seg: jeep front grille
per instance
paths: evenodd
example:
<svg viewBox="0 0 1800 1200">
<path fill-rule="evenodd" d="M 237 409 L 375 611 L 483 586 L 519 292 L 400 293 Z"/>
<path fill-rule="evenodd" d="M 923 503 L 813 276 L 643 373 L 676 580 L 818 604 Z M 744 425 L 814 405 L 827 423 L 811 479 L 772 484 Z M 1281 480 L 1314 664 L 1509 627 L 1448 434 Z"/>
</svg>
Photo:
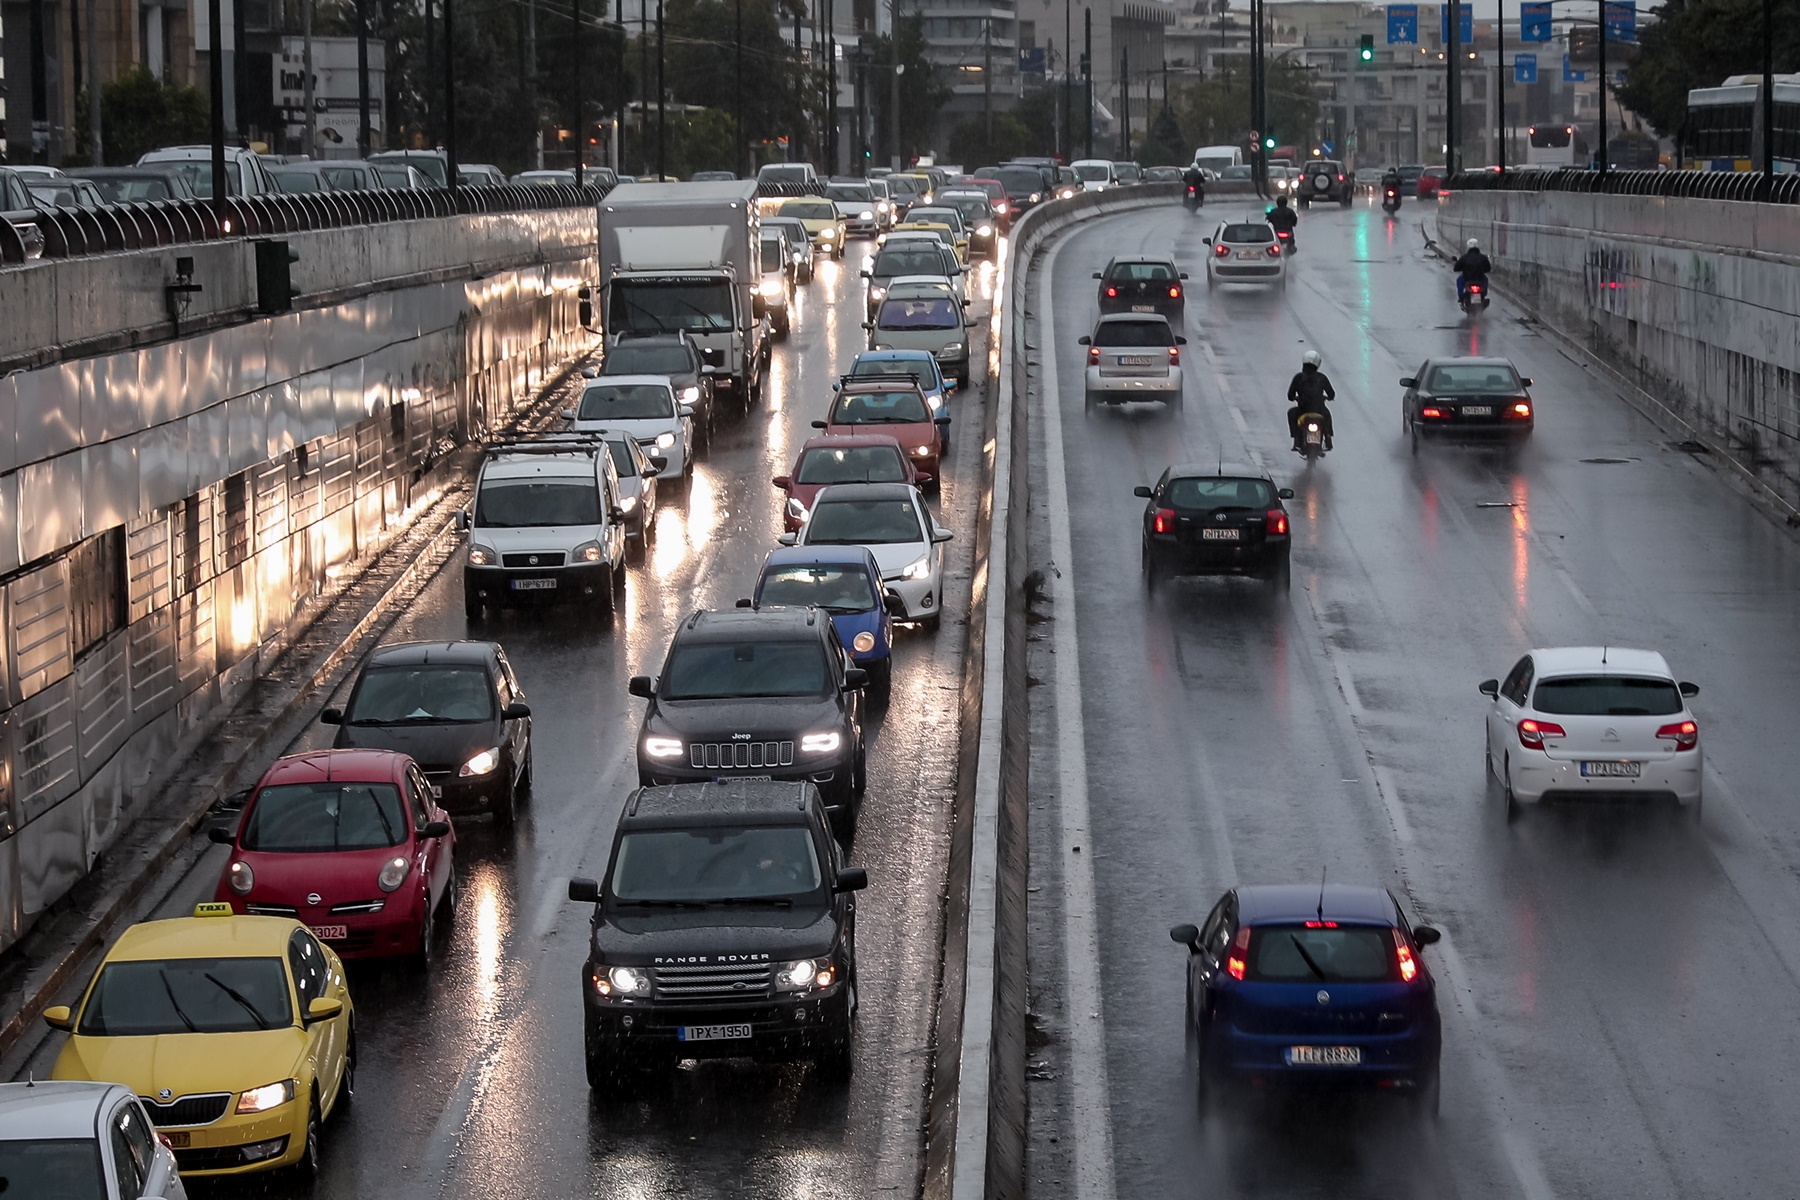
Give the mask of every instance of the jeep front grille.
<svg viewBox="0 0 1800 1200">
<path fill-rule="evenodd" d="M 794 762 L 795 743 L 791 741 L 761 742 L 690 743 L 690 765 L 697 769 L 749 770 L 791 766 Z"/>
</svg>

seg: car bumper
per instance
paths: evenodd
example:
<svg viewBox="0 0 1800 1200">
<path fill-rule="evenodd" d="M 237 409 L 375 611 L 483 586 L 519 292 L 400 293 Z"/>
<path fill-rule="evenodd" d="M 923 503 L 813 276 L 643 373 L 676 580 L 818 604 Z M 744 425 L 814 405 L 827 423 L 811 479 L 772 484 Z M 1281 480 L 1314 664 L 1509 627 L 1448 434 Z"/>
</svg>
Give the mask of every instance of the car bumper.
<svg viewBox="0 0 1800 1200">
<path fill-rule="evenodd" d="M 1153 535 L 1149 551 L 1155 562 L 1170 575 L 1264 575 L 1277 573 L 1290 562 L 1291 544 L 1287 537 L 1265 539 L 1261 544 L 1237 544 L 1222 542 L 1200 545 L 1181 545 L 1173 537 Z"/>
<path fill-rule="evenodd" d="M 819 789 L 828 811 L 834 812 L 848 804 L 852 788 L 853 748 L 828 757 L 812 756 L 788 766 L 761 768 L 696 768 L 687 763 L 648 759 L 639 753 L 639 782 L 645 786 L 668 786 L 681 783 L 721 781 L 737 778 L 763 778 L 778 781 L 810 781 Z"/>
<path fill-rule="evenodd" d="M 494 770 L 482 776 L 457 776 L 455 766 L 447 770 L 426 768 L 425 772 L 430 783 L 440 790 L 439 804 L 452 815 L 482 813 L 492 810 L 500 800 L 505 788 L 507 764 L 503 763 Z"/>
<path fill-rule="evenodd" d="M 942 604 L 941 589 L 941 577 L 933 576 L 920 580 L 892 576 L 883 578 L 883 587 L 899 596 L 904 611 L 894 614 L 896 619 L 907 621 L 921 620 L 939 612 Z"/>
<path fill-rule="evenodd" d="M 415 890 L 383 896 L 378 891 L 370 899 L 380 899 L 384 905 L 380 912 L 335 913 L 325 910 L 280 904 L 276 901 L 247 901 L 221 885 L 214 901 L 230 904 L 239 914 L 289 916 L 302 922 L 326 945 L 345 960 L 400 956 L 417 952 L 425 909 Z M 321 930 L 335 931 L 334 927 L 344 929 L 344 936 L 327 936 Z"/>
<path fill-rule="evenodd" d="M 503 605 L 508 603 L 574 601 L 600 594 L 610 587 L 611 566 L 607 562 L 550 568 L 477 567 L 465 564 L 465 593 L 489 604 Z M 544 580 L 552 581 L 553 586 L 542 586 Z"/>
<path fill-rule="evenodd" d="M 1165 316 L 1178 331 L 1184 319 L 1184 303 L 1180 301 L 1165 301 L 1158 303 L 1146 302 L 1142 300 L 1102 299 L 1099 304 L 1099 312 L 1103 315 L 1118 313 L 1155 313 Z"/>
<path fill-rule="evenodd" d="M 1581 774 L 1581 760 L 1550 759 L 1540 752 L 1525 750 L 1509 761 L 1514 799 L 1525 804 L 1560 798 L 1582 799 L 1639 800 L 1671 796 L 1683 806 L 1699 802 L 1702 793 L 1703 753 L 1698 750 L 1677 753 L 1668 758 L 1644 760 L 1639 778 L 1586 777 Z M 1597 754 L 1595 759 L 1605 759 L 1610 756 Z"/>
<path fill-rule="evenodd" d="M 298 1093 L 296 1098 L 273 1112 L 248 1117 L 229 1113 L 213 1124 L 195 1127 L 159 1127 L 156 1133 L 178 1143 L 184 1134 L 187 1146 L 172 1146 L 182 1177 L 238 1175 L 277 1169 L 297 1162 L 305 1151 L 308 1098 Z"/>
<path fill-rule="evenodd" d="M 1440 1040 L 1418 1029 L 1399 1034 L 1375 1035 L 1249 1033 L 1233 1027 L 1218 1038 L 1218 1051 L 1213 1061 L 1215 1068 L 1237 1079 L 1277 1086 L 1316 1088 L 1411 1088 L 1437 1069 L 1440 1055 Z M 1356 1046 L 1361 1052 L 1362 1065 L 1329 1067 L 1289 1065 L 1285 1057 L 1292 1046 Z"/>
<path fill-rule="evenodd" d="M 875 236 L 881 226 L 880 219 L 867 219 L 856 218 L 846 220 L 846 236 L 854 238 L 866 238 Z"/>
<path fill-rule="evenodd" d="M 1088 394 L 1104 402 L 1116 403 L 1134 401 L 1167 401 L 1182 394 L 1182 377 L 1178 371 L 1159 376 L 1106 375 L 1098 367 L 1088 367 L 1086 371 L 1086 389 Z"/>
<path fill-rule="evenodd" d="M 1484 439 L 1501 439 L 1528 436 L 1534 431 L 1535 418 L 1500 420 L 1482 420 L 1478 419 L 1445 421 L 1419 418 L 1414 421 L 1420 436 L 1455 438 Z"/>
<path fill-rule="evenodd" d="M 590 967 L 583 965 L 582 984 L 586 1000 L 587 1034 L 600 1056 L 630 1060 L 749 1058 L 771 1061 L 806 1059 L 842 1045 L 851 1037 L 850 988 L 842 981 L 823 991 L 803 996 L 762 998 L 751 1003 L 722 1005 L 681 1005 L 644 1002 L 603 1002 L 592 995 Z M 685 1040 L 681 1033 L 685 1026 L 750 1025 L 751 1037 L 701 1041 Z"/>
<path fill-rule="evenodd" d="M 1214 278 L 1224 282 L 1253 282 L 1277 280 L 1283 275 L 1284 265 L 1281 259 L 1270 258 L 1267 263 L 1257 262 L 1221 262 L 1209 266 Z"/>
</svg>

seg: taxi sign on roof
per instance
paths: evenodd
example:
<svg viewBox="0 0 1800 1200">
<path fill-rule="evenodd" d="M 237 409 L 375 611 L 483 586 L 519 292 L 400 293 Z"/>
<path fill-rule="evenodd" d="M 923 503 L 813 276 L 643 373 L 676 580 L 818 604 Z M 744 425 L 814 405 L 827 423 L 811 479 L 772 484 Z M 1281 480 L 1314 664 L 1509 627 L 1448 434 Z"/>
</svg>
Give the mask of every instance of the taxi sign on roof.
<svg viewBox="0 0 1800 1200">
<path fill-rule="evenodd" d="M 230 916 L 234 915 L 234 909 L 229 903 L 217 902 L 204 902 L 196 905 L 193 913 L 194 917 L 209 917 Z"/>
</svg>

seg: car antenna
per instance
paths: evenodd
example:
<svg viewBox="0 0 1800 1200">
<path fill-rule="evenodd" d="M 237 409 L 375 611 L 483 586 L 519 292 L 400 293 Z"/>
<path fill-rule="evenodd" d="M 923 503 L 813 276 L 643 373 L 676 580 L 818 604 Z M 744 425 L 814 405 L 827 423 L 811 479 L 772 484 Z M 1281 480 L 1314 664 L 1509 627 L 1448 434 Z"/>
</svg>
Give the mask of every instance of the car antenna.
<svg viewBox="0 0 1800 1200">
<path fill-rule="evenodd" d="M 1317 908 L 1317 915 L 1319 920 L 1323 923 L 1323 896 L 1325 885 L 1327 867 L 1322 867 L 1321 872 L 1321 882 L 1319 898 Z"/>
<path fill-rule="evenodd" d="M 1609 647 L 1604 645 L 1603 644 L 1602 661 L 1602 665 L 1607 665 L 1607 658 Z"/>
</svg>

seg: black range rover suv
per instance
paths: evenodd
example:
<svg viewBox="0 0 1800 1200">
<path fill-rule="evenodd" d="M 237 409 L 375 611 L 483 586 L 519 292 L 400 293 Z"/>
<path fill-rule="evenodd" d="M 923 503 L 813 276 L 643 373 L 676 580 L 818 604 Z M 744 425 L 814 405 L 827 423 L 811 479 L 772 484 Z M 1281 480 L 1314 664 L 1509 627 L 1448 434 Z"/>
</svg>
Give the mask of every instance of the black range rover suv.
<svg viewBox="0 0 1800 1200">
<path fill-rule="evenodd" d="M 635 676 L 628 683 L 631 694 L 648 700 L 637 749 L 640 785 L 647 786 L 736 778 L 810 781 L 819 788 L 840 838 L 850 837 L 866 782 L 862 699 L 868 673 L 854 666 L 827 613 L 811 609 L 697 611 L 677 629 L 660 676 Z"/>
<path fill-rule="evenodd" d="M 853 893 L 868 886 L 864 869 L 845 865 L 816 788 L 809 783 L 739 780 L 636 790 L 623 807 L 604 877 L 569 881 L 570 900 L 593 904 L 589 952 L 581 973 L 586 1071 L 591 1088 L 610 1089 L 633 1072 L 671 1067 L 682 1058 L 749 1058 L 777 1061 L 811 1060 L 822 1077 L 841 1082 L 852 1073 L 856 983 Z"/>
</svg>

